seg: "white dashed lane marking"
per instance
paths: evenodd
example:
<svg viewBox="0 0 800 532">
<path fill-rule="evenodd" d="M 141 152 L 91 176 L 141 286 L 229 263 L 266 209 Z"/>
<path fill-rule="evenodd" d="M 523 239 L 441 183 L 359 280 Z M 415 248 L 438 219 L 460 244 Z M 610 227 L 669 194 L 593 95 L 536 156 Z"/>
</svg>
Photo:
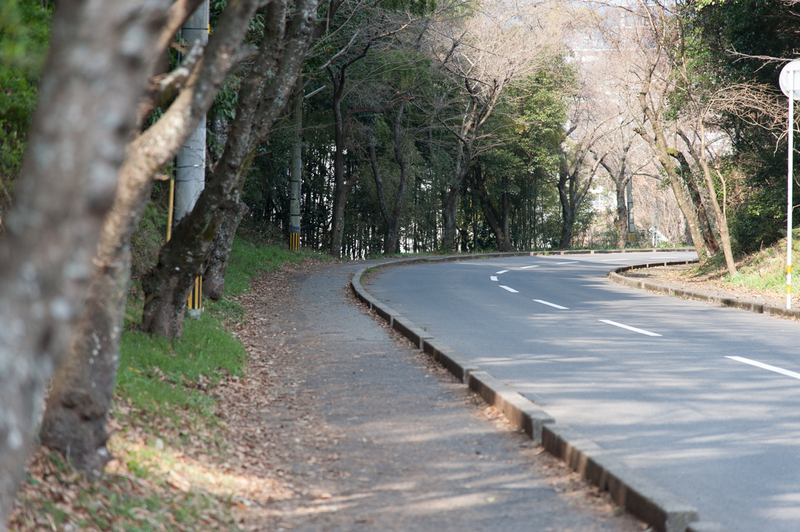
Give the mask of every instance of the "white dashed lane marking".
<svg viewBox="0 0 800 532">
<path fill-rule="evenodd" d="M 777 373 L 800 380 L 800 374 L 795 372 L 778 367 L 737 356 L 726 356 L 726 358 L 746 364 Z"/>
<path fill-rule="evenodd" d="M 649 336 L 656 337 L 661 337 L 662 335 L 642 329 L 637 328 L 622 324 L 614 321 L 601 319 L 599 321 L 610 325 L 625 329 L 630 331 Z"/>
<path fill-rule="evenodd" d="M 537 299 L 533 299 L 535 302 L 561 310 L 568 310 L 568 307 L 566 307 L 549 302 L 543 300 Z"/>
</svg>

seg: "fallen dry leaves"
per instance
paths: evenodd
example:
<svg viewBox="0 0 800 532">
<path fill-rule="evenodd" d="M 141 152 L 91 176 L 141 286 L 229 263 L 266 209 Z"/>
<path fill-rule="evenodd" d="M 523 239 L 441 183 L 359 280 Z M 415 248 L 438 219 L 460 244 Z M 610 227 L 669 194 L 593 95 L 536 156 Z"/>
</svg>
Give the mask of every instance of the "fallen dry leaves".
<svg viewBox="0 0 800 532">
<path fill-rule="evenodd" d="M 785 296 L 774 291 L 754 289 L 741 286 L 733 286 L 723 280 L 725 274 L 720 272 L 699 275 L 694 272 L 692 265 L 676 265 L 678 266 L 657 267 L 632 270 L 622 273 L 627 277 L 650 280 L 711 295 L 751 301 L 781 307 L 786 303 Z"/>
<path fill-rule="evenodd" d="M 28 481 L 23 484 L 9 528 L 16 531 L 131 530 L 255 531 L 291 529 L 303 515 L 337 511 L 348 502 L 335 495 L 337 482 L 349 474 L 340 467 L 340 458 L 331 445 L 348 437 L 319 417 L 314 396 L 303 392 L 303 367 L 297 361 L 298 347 L 288 329 L 299 276 L 318 266 L 314 260 L 256 278 L 251 291 L 236 300 L 247 311 L 245 321 L 227 324 L 250 354 L 249 369 L 244 377 L 228 376 L 218 387 L 201 386 L 216 402 L 216 422 L 202 424 L 187 413 L 178 411 L 172 419 L 152 419 L 129 404 L 117 402 L 108 427 L 113 433 L 109 446 L 115 456 L 102 479 L 91 480 L 71 470 L 56 453 L 40 448 L 27 465 Z M 556 490 L 573 500 L 574 504 L 607 512 L 614 510 L 607 496 L 594 490 L 562 464 L 527 440 L 520 439 L 520 449 Z M 505 431 L 518 433 L 497 410 L 465 391 L 464 396 L 488 422 Z M 445 370 L 431 365 L 432 376 Z"/>
</svg>

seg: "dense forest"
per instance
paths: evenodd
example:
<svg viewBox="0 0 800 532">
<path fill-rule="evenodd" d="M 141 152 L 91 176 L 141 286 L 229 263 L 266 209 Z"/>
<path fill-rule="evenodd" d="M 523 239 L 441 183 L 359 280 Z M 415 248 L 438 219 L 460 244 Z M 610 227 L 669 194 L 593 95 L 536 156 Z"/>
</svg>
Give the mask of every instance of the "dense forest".
<svg viewBox="0 0 800 532">
<path fill-rule="evenodd" d="M 304 247 L 355 258 L 391 253 L 624 246 L 632 228 L 637 245 L 650 245 L 654 228 L 671 244 L 684 244 L 701 235 L 711 254 L 721 250 L 720 227 L 729 226 L 733 251 L 747 253 L 781 236 L 781 185 L 786 157 L 777 76 L 781 66 L 792 57 L 797 18 L 792 1 L 661 2 L 659 3 L 561 2 L 510 7 L 501 2 L 465 3 L 341 3 L 328 31 L 309 46 L 294 94 L 252 151 L 239 194 L 248 211 L 243 223 L 268 237 L 289 240 L 291 165 L 301 165 L 300 240 Z M 2 187 L 1 213 L 9 209 L 34 108 L 49 35 L 52 2 L 9 3 L 3 16 Z M 219 159 L 234 120 L 242 80 L 252 71 L 267 12 L 263 7 L 251 20 L 244 46 L 251 50 L 233 65 L 207 114 L 209 174 Z M 160 61 L 161 80 L 186 56 L 191 43 L 175 41 Z M 167 184 L 155 183 L 150 213 L 163 227 L 167 208 Z M 144 128 L 160 117 L 180 88 L 180 81 L 162 90 Z M 674 171 L 687 198 L 683 208 L 672 191 Z M 219 0 L 210 4 L 212 26 L 217 22 L 227 3 Z M 637 101 L 645 80 L 649 82 L 646 103 Z M 628 202 L 637 214 L 628 228 Z M 174 164 L 167 163 L 156 171 L 174 173 Z M 634 184 L 626 200 L 624 189 L 629 179 Z M 704 163 L 714 170 L 705 177 Z"/>
<path fill-rule="evenodd" d="M 0 368 L 15 362 L 15 372 L 0 372 L 0 435 L 0 462 L 11 480 L 2 482 L 0 518 L 5 519 L 21 467 L 34 435 L 33 412 L 55 367 L 59 366 L 39 438 L 55 449 L 68 448 L 78 467 L 96 473 L 105 467 L 105 422 L 117 368 L 119 333 L 132 274 L 144 296 L 141 330 L 171 338 L 179 337 L 194 278 L 206 273 L 206 295 L 218 300 L 234 234 L 240 226 L 268 238 L 351 259 L 406 253 L 651 246 L 658 242 L 694 246 L 700 257 L 723 256 L 731 276 L 736 274 L 734 257 L 776 242 L 786 232 L 786 99 L 777 86 L 780 69 L 797 54 L 800 6 L 786 0 L 562 0 L 529 2 L 422 0 L 210 0 L 114 0 L 98 11 L 87 1 L 5 0 L 0 13 Z M 200 125 L 206 129 L 204 187 L 191 211 L 170 226 L 170 239 L 151 236 L 167 232 L 171 180 L 177 174 L 175 156 Z M 208 10 L 209 42 L 191 41 L 181 28 L 196 9 Z"/>
</svg>

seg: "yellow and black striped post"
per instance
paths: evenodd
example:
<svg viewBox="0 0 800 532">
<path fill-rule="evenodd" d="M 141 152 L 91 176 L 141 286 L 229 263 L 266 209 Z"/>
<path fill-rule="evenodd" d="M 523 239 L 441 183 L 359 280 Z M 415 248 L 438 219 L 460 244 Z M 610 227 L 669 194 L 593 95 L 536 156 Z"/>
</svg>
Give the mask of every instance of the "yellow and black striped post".
<svg viewBox="0 0 800 532">
<path fill-rule="evenodd" d="M 298 251 L 300 248 L 300 232 L 290 232 L 290 239 L 289 246 L 291 251 Z"/>
<path fill-rule="evenodd" d="M 197 318 L 202 309 L 202 275 L 195 278 L 193 288 L 188 301 L 188 308 L 192 316 Z M 174 195 L 175 183 L 174 176 L 171 176 L 170 181 L 168 218 L 166 239 L 167 243 L 171 238 L 171 231 L 173 222 L 174 210 Z"/>
<path fill-rule="evenodd" d="M 193 287 L 189 298 L 188 305 L 188 309 L 196 314 L 202 311 L 202 275 L 195 278 Z"/>
</svg>

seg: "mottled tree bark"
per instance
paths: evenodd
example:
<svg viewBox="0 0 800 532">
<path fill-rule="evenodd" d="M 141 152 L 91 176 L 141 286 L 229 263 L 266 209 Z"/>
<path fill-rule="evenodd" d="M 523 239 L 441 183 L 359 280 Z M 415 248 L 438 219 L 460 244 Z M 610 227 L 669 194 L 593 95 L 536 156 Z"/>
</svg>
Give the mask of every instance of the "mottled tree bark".
<svg viewBox="0 0 800 532">
<path fill-rule="evenodd" d="M 104 217 L 113 204 L 118 170 L 124 158 L 124 148 L 134 128 L 136 104 L 155 57 L 155 42 L 165 17 L 169 1 L 105 0 L 61 0 L 55 10 L 49 56 L 39 94 L 39 100 L 17 188 L 14 208 L 5 221 L 6 236 L 0 241 L 0 425 L 0 524 L 6 521 L 31 448 L 46 382 L 66 352 L 91 278 L 93 258 Z"/>
<path fill-rule="evenodd" d="M 232 63 L 250 19 L 258 4 L 257 0 L 231 0 L 220 19 L 204 56 L 188 79 L 187 87 L 157 123 L 127 146 L 126 158 L 119 172 L 120 182 L 111 211 L 105 220 L 94 262 L 95 269 L 87 298 L 65 361 L 56 375 L 49 395 L 40 433 L 42 443 L 58 450 L 70 458 L 74 465 L 92 475 L 99 475 L 110 457 L 106 447 L 108 436 L 105 428 L 117 374 L 121 331 L 130 277 L 130 240 L 137 227 L 149 200 L 153 174 L 171 159 L 208 110 Z"/>
<path fill-rule="evenodd" d="M 625 191 L 628 183 L 631 179 L 631 175 L 628 166 L 630 162 L 628 158 L 628 154 L 632 145 L 632 137 L 621 148 L 622 152 L 619 161 L 613 164 L 608 156 L 601 160 L 601 164 L 604 168 L 615 185 L 616 201 L 617 202 L 616 209 L 617 216 L 614 222 L 617 229 L 617 249 L 625 249 L 627 243 L 628 221 L 628 212 L 625 195 Z"/>
<path fill-rule="evenodd" d="M 571 165 L 563 155 L 557 186 L 561 206 L 562 228 L 559 249 L 568 249 L 572 244 L 574 227 L 580 207 L 586 197 L 598 167 L 603 162 L 603 157 L 596 160 L 583 183 L 579 183 L 585 160 L 590 151 L 588 146 L 583 146 L 579 151 Z"/>
<path fill-rule="evenodd" d="M 233 208 L 225 210 L 226 214 L 212 243 L 203 276 L 203 295 L 214 301 L 220 300 L 223 296 L 225 284 L 225 277 L 232 248 L 237 228 L 248 211 L 247 205 L 237 196 Z"/>
<path fill-rule="evenodd" d="M 682 132 L 679 133 L 689 148 L 693 158 L 701 167 L 712 207 L 716 220 L 728 272 L 731 277 L 734 277 L 737 273 L 735 262 L 732 252 L 731 242 L 726 213 L 721 207 L 718 200 L 716 188 L 714 184 L 706 154 L 706 138 L 705 127 L 701 124 L 699 133 L 701 146 L 699 148 L 690 142 L 689 136 Z"/>
<path fill-rule="evenodd" d="M 680 165 L 681 173 L 685 186 L 689 193 L 694 212 L 696 212 L 698 222 L 708 253 L 715 254 L 719 252 L 719 245 L 708 215 L 708 210 L 702 197 L 699 188 L 697 177 L 693 171 L 689 162 L 683 153 L 676 149 L 672 149 L 668 151 L 672 157 L 678 160 Z"/>
</svg>

